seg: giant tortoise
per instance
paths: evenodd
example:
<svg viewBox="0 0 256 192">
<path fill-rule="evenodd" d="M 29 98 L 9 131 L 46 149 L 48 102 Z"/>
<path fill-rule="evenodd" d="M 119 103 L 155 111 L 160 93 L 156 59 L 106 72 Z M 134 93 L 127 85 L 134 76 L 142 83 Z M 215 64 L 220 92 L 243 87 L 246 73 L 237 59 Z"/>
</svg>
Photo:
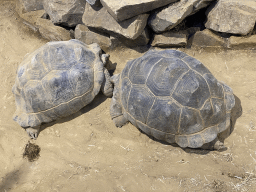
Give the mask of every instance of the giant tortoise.
<svg viewBox="0 0 256 192">
<path fill-rule="evenodd" d="M 113 89 L 108 71 L 104 66 L 109 55 L 103 54 L 98 44 L 87 45 L 77 40 L 72 40 L 68 41 L 63 41 L 49 42 L 26 56 L 18 68 L 16 80 L 12 90 L 14 94 L 17 108 L 13 118 L 21 127 L 25 128 L 30 137 L 36 139 L 38 134 L 41 123 L 47 123 L 74 113 L 78 111 L 91 102 L 101 89 L 106 96 L 112 96 Z"/>
<path fill-rule="evenodd" d="M 120 127 L 129 121 L 143 132 L 152 137 L 165 142 L 178 144 L 181 148 L 194 148 L 219 149 L 224 147 L 223 142 L 218 140 L 218 135 L 228 129 L 230 125 L 231 109 L 235 106 L 235 101 L 233 93 L 230 87 L 216 79 L 206 67 L 199 61 L 182 52 L 175 50 L 163 50 L 165 51 L 150 50 L 141 57 L 127 62 L 121 73 L 113 76 L 111 80 L 114 84 L 114 91 L 111 103 L 110 112 L 112 118 L 116 126 Z"/>
</svg>

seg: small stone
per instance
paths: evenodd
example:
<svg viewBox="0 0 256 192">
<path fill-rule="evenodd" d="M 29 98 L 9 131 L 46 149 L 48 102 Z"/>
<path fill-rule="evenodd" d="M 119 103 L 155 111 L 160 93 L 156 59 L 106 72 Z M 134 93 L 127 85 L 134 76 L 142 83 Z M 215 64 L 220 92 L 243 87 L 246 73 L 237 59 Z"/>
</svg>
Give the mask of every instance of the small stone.
<svg viewBox="0 0 256 192">
<path fill-rule="evenodd" d="M 48 15 L 49 13 L 50 18 L 54 24 L 63 25 L 63 26 L 72 27 L 76 26 L 78 24 L 82 24 L 82 18 L 84 11 L 84 9 L 86 2 L 85 0 L 43 0 L 43 5 L 45 10 Z"/>
<path fill-rule="evenodd" d="M 197 47 L 205 47 L 203 48 L 210 47 L 227 47 L 227 41 L 219 35 L 218 35 L 210 30 L 208 29 L 204 29 L 206 30 L 196 32 L 194 36 L 192 38 L 192 46 Z"/>
<path fill-rule="evenodd" d="M 229 39 L 229 46 L 230 48 L 239 49 L 250 49 L 254 48 L 255 50 L 256 46 L 256 35 L 252 35 L 248 37 L 243 37 L 231 36 Z"/>
<path fill-rule="evenodd" d="M 112 36 L 117 36 L 126 38 L 134 40 L 140 36 L 145 28 L 147 23 L 147 19 L 149 15 L 150 14 L 144 14 L 136 16 L 121 22 L 117 22 L 108 12 L 106 8 L 102 7 L 94 7 L 90 6 L 87 2 L 85 9 L 83 17 L 83 23 L 88 27 L 96 29 L 94 30 L 105 32 Z"/>
<path fill-rule="evenodd" d="M 255 25 L 256 19 L 256 1 L 254 0 L 243 0 L 245 1 L 237 0 L 218 0 L 215 5 L 211 6 L 207 11 L 207 21 L 205 25 L 206 28 L 211 29 L 215 31 L 227 33 L 236 34 L 246 35 L 250 33 L 253 29 Z"/>
<path fill-rule="evenodd" d="M 101 5 L 100 0 L 85 0 L 91 5 L 96 6 L 100 6 Z"/>
<path fill-rule="evenodd" d="M 154 47 L 183 47 L 187 45 L 187 35 L 184 31 L 183 33 L 179 32 L 166 32 L 162 34 L 157 34 L 155 35 L 151 45 Z"/>
<path fill-rule="evenodd" d="M 111 15 L 118 21 L 122 21 L 147 12 L 155 9 L 169 4 L 175 2 L 179 0 L 121 0 L 123 1 L 117 0 L 101 0 L 102 5 L 106 8 Z"/>
</svg>

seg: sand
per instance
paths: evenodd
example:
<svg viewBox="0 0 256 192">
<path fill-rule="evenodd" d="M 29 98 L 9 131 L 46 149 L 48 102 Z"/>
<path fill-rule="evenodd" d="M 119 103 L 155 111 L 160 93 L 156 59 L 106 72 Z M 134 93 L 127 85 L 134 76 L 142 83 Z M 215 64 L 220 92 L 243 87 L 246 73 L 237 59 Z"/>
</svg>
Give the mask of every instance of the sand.
<svg viewBox="0 0 256 192">
<path fill-rule="evenodd" d="M 43 45 L 47 42 L 24 26 L 15 11 L 13 1 L 9 0 L 0 2 L 0 74 L 1 80 L 0 87 L 0 108 L 1 112 L 0 121 L 0 191 L 25 192 L 37 191 L 50 192 L 68 192 L 73 191 L 80 192 L 124 192 L 173 191 L 177 192 L 190 191 L 204 191 L 208 192 L 225 191 L 256 191 L 256 88 L 255 84 L 256 78 L 256 50 L 204 50 L 182 49 L 188 54 L 195 57 L 207 66 L 216 78 L 224 82 L 232 88 L 237 98 L 236 102 L 242 106 L 242 111 L 237 113 L 238 118 L 233 122 L 234 128 L 230 136 L 225 139 L 226 150 L 222 152 L 190 149 L 182 149 L 176 146 L 168 145 L 155 141 L 143 134 L 133 125 L 128 124 L 121 128 L 116 128 L 113 123 L 109 114 L 110 98 L 106 98 L 103 94 L 99 94 L 92 103 L 77 113 L 66 118 L 43 126 L 38 139 L 31 142 L 41 147 L 40 158 L 32 163 L 22 157 L 25 146 L 29 139 L 26 133 L 12 118 L 16 106 L 11 90 L 14 83 L 18 64 L 22 61 L 24 56 Z M 109 53 L 112 66 L 116 66 L 115 73 L 119 73 L 125 65 L 127 61 L 142 55 L 143 50 L 119 49 Z"/>
</svg>

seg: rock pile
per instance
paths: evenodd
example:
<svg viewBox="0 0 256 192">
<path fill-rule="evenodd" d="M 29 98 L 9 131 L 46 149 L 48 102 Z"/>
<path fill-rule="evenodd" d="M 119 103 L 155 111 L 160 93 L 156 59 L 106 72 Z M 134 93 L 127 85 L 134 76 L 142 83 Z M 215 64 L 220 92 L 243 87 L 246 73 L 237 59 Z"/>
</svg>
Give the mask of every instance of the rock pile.
<svg viewBox="0 0 256 192">
<path fill-rule="evenodd" d="M 157 47 L 188 47 L 192 46 L 196 47 L 247 48 L 252 48 L 256 47 L 255 23 L 256 21 L 256 0 L 217 0 L 132 0 L 70 0 L 17 0 L 17 10 L 24 19 L 29 18 L 30 22 L 36 26 L 43 37 L 49 40 L 67 40 L 71 38 L 79 39 L 87 44 L 98 43 L 102 48 L 106 52 L 119 46 L 125 46 L 132 47 L 149 45 Z M 38 14 L 31 14 L 31 12 L 38 12 Z M 31 19 L 31 15 L 37 18 Z"/>
</svg>

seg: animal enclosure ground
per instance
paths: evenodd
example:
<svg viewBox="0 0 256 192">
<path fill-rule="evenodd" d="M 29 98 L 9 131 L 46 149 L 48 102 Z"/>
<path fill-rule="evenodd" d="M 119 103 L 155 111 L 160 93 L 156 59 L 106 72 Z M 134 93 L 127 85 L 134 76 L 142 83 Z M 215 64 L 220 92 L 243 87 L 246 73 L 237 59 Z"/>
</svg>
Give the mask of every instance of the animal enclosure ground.
<svg viewBox="0 0 256 192">
<path fill-rule="evenodd" d="M 256 50 L 227 50 L 229 51 L 180 49 L 204 63 L 217 79 L 223 81 L 232 88 L 242 107 L 242 115 L 236 120 L 233 132 L 225 141 L 226 150 L 221 152 L 213 151 L 185 149 L 156 142 L 143 134 L 129 123 L 122 128 L 116 128 L 110 117 L 109 108 L 111 99 L 99 94 L 92 103 L 77 113 L 59 121 L 45 125 L 38 138 L 34 143 L 41 148 L 39 160 L 30 163 L 22 157 L 28 137 L 25 131 L 11 119 L 15 111 L 15 102 L 11 89 L 14 83 L 18 64 L 22 61 L 24 56 L 45 44 L 46 42 L 23 25 L 14 8 L 14 1 L 8 0 L 0 0 L 0 75 L 1 79 L 0 88 L 0 108 L 1 112 L 0 123 L 0 191 L 25 192 L 39 191 L 50 192 L 54 191 L 65 192 L 75 191 L 77 192 L 128 191 L 132 192 L 167 191 L 183 192 L 188 191 L 225 192 L 246 191 L 253 192 L 256 188 Z M 112 66 L 116 65 L 115 73 L 120 73 L 127 61 L 142 55 L 141 51 L 122 48 L 109 53 Z"/>
</svg>

